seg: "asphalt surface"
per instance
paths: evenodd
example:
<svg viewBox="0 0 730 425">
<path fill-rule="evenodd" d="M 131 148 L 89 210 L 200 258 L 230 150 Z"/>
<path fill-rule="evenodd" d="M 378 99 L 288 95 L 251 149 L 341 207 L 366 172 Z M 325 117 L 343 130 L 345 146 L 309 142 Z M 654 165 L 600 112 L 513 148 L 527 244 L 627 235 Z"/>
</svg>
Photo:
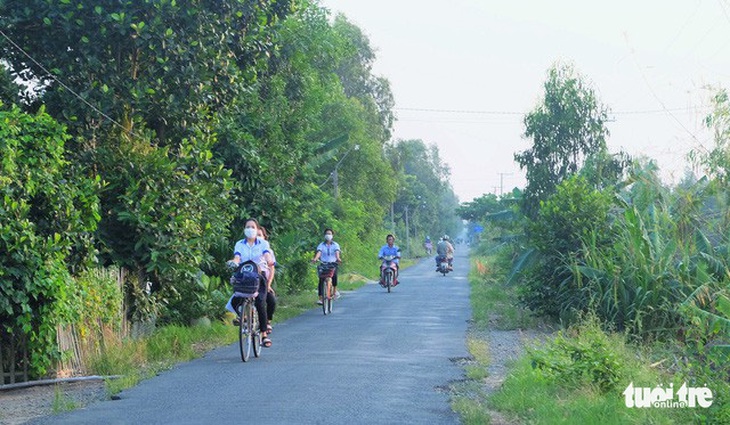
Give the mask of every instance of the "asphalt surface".
<svg viewBox="0 0 730 425">
<path fill-rule="evenodd" d="M 467 277 L 469 263 L 464 249 L 457 248 L 454 271 L 445 277 L 436 273 L 433 259 L 427 259 L 401 272 L 400 284 L 390 293 L 376 284 L 369 284 L 358 290 L 345 294 L 335 302 L 333 315 L 324 316 L 318 308 L 276 326 L 272 335 L 273 347 L 264 349 L 261 357 L 242 363 L 237 344 L 213 350 L 202 358 L 180 365 L 119 394 L 122 399 L 100 402 L 83 409 L 46 418 L 33 423 L 74 424 L 189 424 L 228 423 L 261 424 L 459 424 L 459 417 L 450 409 L 447 391 L 442 390 L 452 381 L 463 377 L 463 370 L 454 360 L 468 356 L 465 341 L 467 322 L 471 315 Z"/>
</svg>

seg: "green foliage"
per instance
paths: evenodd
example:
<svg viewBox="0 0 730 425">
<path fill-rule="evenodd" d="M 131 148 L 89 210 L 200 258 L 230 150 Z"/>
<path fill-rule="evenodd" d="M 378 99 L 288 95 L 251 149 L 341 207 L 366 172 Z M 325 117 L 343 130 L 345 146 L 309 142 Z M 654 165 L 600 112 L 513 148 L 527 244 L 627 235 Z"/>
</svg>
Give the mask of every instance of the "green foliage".
<svg viewBox="0 0 730 425">
<path fill-rule="evenodd" d="M 144 288 L 148 280 L 161 292 L 159 296 L 175 299 L 183 291 L 195 290 L 193 284 L 198 268 L 213 261 L 209 253 L 221 236 L 225 236 L 233 212 L 227 196 L 230 185 L 228 178 L 230 173 L 213 161 L 211 152 L 205 149 L 205 138 L 201 134 L 199 139 L 182 141 L 179 149 L 153 146 L 147 138 L 139 140 L 120 136 L 117 148 L 100 150 L 100 167 L 109 180 L 102 194 L 102 203 L 105 212 L 97 235 L 104 247 L 102 254 L 106 260 L 135 271 L 130 285 Z"/>
<path fill-rule="evenodd" d="M 607 109 L 601 105 L 594 92 L 572 66 L 556 64 L 548 72 L 548 80 L 544 83 L 545 95 L 541 102 L 534 111 L 524 116 L 525 132 L 524 136 L 533 140 L 533 147 L 515 155 L 515 159 L 522 169 L 526 170 L 527 184 L 522 202 L 523 212 L 530 218 L 537 217 L 541 201 L 545 200 L 552 194 L 563 179 L 579 171 L 587 157 L 593 154 L 600 154 L 606 151 L 605 137 L 609 134 L 605 124 L 607 120 Z"/>
<path fill-rule="evenodd" d="M 472 256 L 472 264 L 470 276 L 471 292 L 470 298 L 472 307 L 472 317 L 474 325 L 477 329 L 483 329 L 492 328 L 509 330 L 514 329 L 524 329 L 534 326 L 536 322 L 534 317 L 523 307 L 519 305 L 515 288 L 506 284 L 507 267 L 510 263 L 511 250 L 505 245 L 486 256 Z"/>
<path fill-rule="evenodd" d="M 7 35 L 85 100 L 126 125 L 139 117 L 163 140 L 181 140 L 189 128 L 207 120 L 207 111 L 220 111 L 244 91 L 266 65 L 269 52 L 273 50 L 271 33 L 279 21 L 290 12 L 291 3 L 287 1 L 266 1 L 206 0 L 192 4 L 168 0 L 149 0 L 103 4 L 93 0 L 65 1 L 30 0 L 22 2 L 3 2 L 0 8 L 1 24 Z M 91 113 L 86 104 L 55 83 L 38 86 L 52 116 L 73 120 L 86 134 L 95 133 L 99 126 L 110 126 L 109 121 Z M 2 44 L 2 55 L 11 65 L 16 75 L 26 80 L 33 78 L 48 81 L 42 70 L 10 45 Z"/>
<path fill-rule="evenodd" d="M 36 115 L 23 114 L 16 106 L 6 110 L 0 103 L 0 224 L 0 300 L 0 319 L 6 331 L 28 336 L 32 376 L 43 376 L 57 354 L 55 348 L 55 325 L 71 313 L 60 307 L 68 296 L 71 279 L 69 269 L 84 267 L 91 251 L 89 234 L 95 229 L 99 216 L 96 194 L 97 182 L 87 178 L 72 167 L 64 158 L 64 145 L 68 138 L 63 128 L 42 110 Z"/>
<path fill-rule="evenodd" d="M 427 234 L 435 240 L 443 234 L 457 234 L 462 228 L 456 212 L 458 201 L 448 181 L 450 170 L 441 160 L 438 149 L 435 145 L 427 146 L 422 140 L 400 140 L 388 147 L 386 153 L 398 175 L 399 180 L 396 200 L 393 205 L 393 220 L 400 223 L 394 230 L 403 237 L 406 233 L 405 224 L 406 210 L 409 215 L 409 233 L 414 236 L 421 236 L 413 240 L 412 247 L 417 246 L 420 253 L 420 243 Z"/>
<path fill-rule="evenodd" d="M 597 248 L 609 244 L 612 232 L 609 212 L 611 205 L 610 194 L 593 189 L 582 176 L 575 176 L 565 180 L 558 186 L 555 194 L 542 204 L 537 219 L 528 225 L 528 240 L 540 255 L 535 264 L 528 272 L 524 280 L 521 297 L 528 307 L 538 312 L 556 318 L 575 309 L 581 312 L 586 307 L 580 303 L 585 299 L 579 285 L 574 285 L 568 265 L 577 262 L 582 264 L 582 251 L 583 241 L 590 237 Z"/>
<path fill-rule="evenodd" d="M 603 332 L 597 318 L 589 316 L 579 327 L 569 328 L 567 332 L 559 331 L 557 335 L 540 348 L 528 349 L 528 356 L 534 368 L 538 370 L 548 379 L 560 384 L 565 387 L 573 389 L 590 386 L 595 386 L 604 393 L 618 389 L 618 385 L 625 381 L 626 376 L 620 356 L 615 347 L 618 338 L 610 336 Z"/>
<path fill-rule="evenodd" d="M 117 269 L 91 268 L 83 271 L 68 282 L 68 286 L 65 289 L 65 298 L 59 301 L 60 323 L 65 325 L 73 324 L 82 336 L 91 335 L 100 338 L 103 330 L 102 325 L 106 325 L 118 331 L 121 326 L 120 320 L 122 316 L 121 310 L 123 301 L 122 288 L 118 280 L 119 273 Z"/>
</svg>

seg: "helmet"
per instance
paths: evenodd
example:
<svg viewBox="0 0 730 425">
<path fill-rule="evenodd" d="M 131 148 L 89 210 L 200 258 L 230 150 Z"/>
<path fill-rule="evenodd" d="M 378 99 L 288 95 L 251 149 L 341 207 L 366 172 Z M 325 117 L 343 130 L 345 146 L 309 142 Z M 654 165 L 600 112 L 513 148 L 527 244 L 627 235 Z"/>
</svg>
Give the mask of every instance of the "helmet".
<svg viewBox="0 0 730 425">
<path fill-rule="evenodd" d="M 448 235 L 444 235 L 443 238 L 443 240 L 448 241 L 449 241 L 449 237 Z"/>
</svg>

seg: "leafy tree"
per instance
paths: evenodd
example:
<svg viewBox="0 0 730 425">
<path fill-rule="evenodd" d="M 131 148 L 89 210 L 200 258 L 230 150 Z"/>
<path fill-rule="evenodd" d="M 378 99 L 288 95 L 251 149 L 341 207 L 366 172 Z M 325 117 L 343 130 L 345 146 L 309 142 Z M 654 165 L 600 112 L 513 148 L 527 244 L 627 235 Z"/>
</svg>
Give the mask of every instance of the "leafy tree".
<svg viewBox="0 0 730 425">
<path fill-rule="evenodd" d="M 607 109 L 601 105 L 594 92 L 576 72 L 572 66 L 556 64 L 548 72 L 548 78 L 544 85 L 545 95 L 536 109 L 525 116 L 525 137 L 533 140 L 533 147 L 514 156 L 522 169 L 526 170 L 527 185 L 524 192 L 522 207 L 526 215 L 533 219 L 537 217 L 540 203 L 552 194 L 559 183 L 579 170 L 588 156 L 606 151 L 605 137 L 609 134 L 605 124 L 607 120 Z"/>
<path fill-rule="evenodd" d="M 595 190 L 582 176 L 573 176 L 565 180 L 557 187 L 557 191 L 542 204 L 537 219 L 529 224 L 528 239 L 531 246 L 535 247 L 539 255 L 536 264 L 530 270 L 524 280 L 525 284 L 520 288 L 523 302 L 532 309 L 540 313 L 557 318 L 561 314 L 572 313 L 569 308 L 578 305 L 585 307 L 580 289 L 577 285 L 572 285 L 570 267 L 573 263 L 582 264 L 584 242 L 592 238 L 593 246 L 602 247 L 610 243 L 612 232 L 609 214 L 612 204 L 612 193 Z"/>
<path fill-rule="evenodd" d="M 458 215 L 465 220 L 476 222 L 481 222 L 489 215 L 503 210 L 503 207 L 496 194 L 483 194 L 481 197 L 475 198 L 471 201 L 462 203 L 457 210 Z"/>
<path fill-rule="evenodd" d="M 27 338 L 31 361 L 30 368 L 34 376 L 43 376 L 55 357 L 55 325 L 70 313 L 61 311 L 59 301 L 64 299 L 71 278 L 70 271 L 84 266 L 92 253 L 90 233 L 95 230 L 99 217 L 97 193 L 98 180 L 88 179 L 64 159 L 64 146 L 69 137 L 63 128 L 42 110 L 34 115 L 23 114 L 17 106 L 7 108 L 0 104 L 0 253 L 0 321 L 4 332 Z"/>
<path fill-rule="evenodd" d="M 460 223 L 456 214 L 458 201 L 448 181 L 450 172 L 448 166 L 442 162 L 437 146 L 427 146 L 422 140 L 400 140 L 387 149 L 387 154 L 400 177 L 398 196 L 393 206 L 394 212 L 398 214 L 401 224 L 405 227 L 405 210 L 409 212 L 410 225 L 412 234 L 419 236 L 431 235 L 454 234 L 460 229 Z"/>
<path fill-rule="evenodd" d="M 383 141 L 389 140 L 394 119 L 393 108 L 395 103 L 388 81 L 384 78 L 372 75 L 372 65 L 377 57 L 368 40 L 361 29 L 349 22 L 345 16 L 340 14 L 335 19 L 333 28 L 345 42 L 345 48 L 354 53 L 347 56 L 346 60 L 339 62 L 337 73 L 343 83 L 343 87 L 347 96 L 359 99 L 366 109 L 376 112 L 382 132 L 379 138 Z"/>
<path fill-rule="evenodd" d="M 92 134 L 112 123 L 89 109 L 87 101 L 129 130 L 141 120 L 143 127 L 153 129 L 158 140 L 180 141 L 196 124 L 209 119 L 209 113 L 224 110 L 230 101 L 245 91 L 265 64 L 268 52 L 273 48 L 268 30 L 289 12 L 290 1 L 204 0 L 192 3 L 173 0 L 149 0 L 102 3 L 92 0 L 30 0 L 22 2 L 8 1 L 0 3 L 0 23 L 7 35 L 33 56 L 34 62 L 8 43 L 1 44 L 2 57 L 9 62 L 15 76 L 23 80 L 37 79 L 47 83 L 38 87 L 50 114 L 65 120 Z M 65 87 L 50 78 L 38 63 L 64 82 Z M 79 94 L 80 98 L 71 95 L 66 87 Z"/>
</svg>

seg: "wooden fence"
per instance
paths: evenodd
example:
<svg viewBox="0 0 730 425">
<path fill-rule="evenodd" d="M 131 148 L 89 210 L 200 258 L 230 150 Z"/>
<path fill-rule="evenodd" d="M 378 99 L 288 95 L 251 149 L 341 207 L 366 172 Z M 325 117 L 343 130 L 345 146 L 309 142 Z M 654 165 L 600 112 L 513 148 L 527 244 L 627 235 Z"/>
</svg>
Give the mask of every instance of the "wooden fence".
<svg viewBox="0 0 730 425">
<path fill-rule="evenodd" d="M 27 338 L 24 333 L 19 337 L 13 333 L 7 332 L 4 326 L 0 326 L 0 363 L 2 374 L 2 380 L 1 384 L 10 384 L 18 382 L 26 382 L 29 378 L 28 370 L 29 368 L 29 358 L 27 350 Z"/>
<path fill-rule="evenodd" d="M 95 323 L 57 325 L 56 340 L 61 357 L 55 365 L 55 369 L 51 374 L 58 378 L 82 376 L 89 372 L 89 362 L 93 356 L 99 354 L 104 347 L 121 340 L 125 335 L 129 335 L 129 325 L 126 319 L 126 306 L 121 304 L 115 326 L 104 324 L 99 320 Z M 15 334 L 6 331 L 4 327 L 0 325 L 0 368 L 3 378 L 0 385 L 12 384 L 29 380 L 29 359 L 26 334 L 22 333 Z M 118 275 L 118 283 L 122 289 L 126 273 L 121 269 Z"/>
</svg>

